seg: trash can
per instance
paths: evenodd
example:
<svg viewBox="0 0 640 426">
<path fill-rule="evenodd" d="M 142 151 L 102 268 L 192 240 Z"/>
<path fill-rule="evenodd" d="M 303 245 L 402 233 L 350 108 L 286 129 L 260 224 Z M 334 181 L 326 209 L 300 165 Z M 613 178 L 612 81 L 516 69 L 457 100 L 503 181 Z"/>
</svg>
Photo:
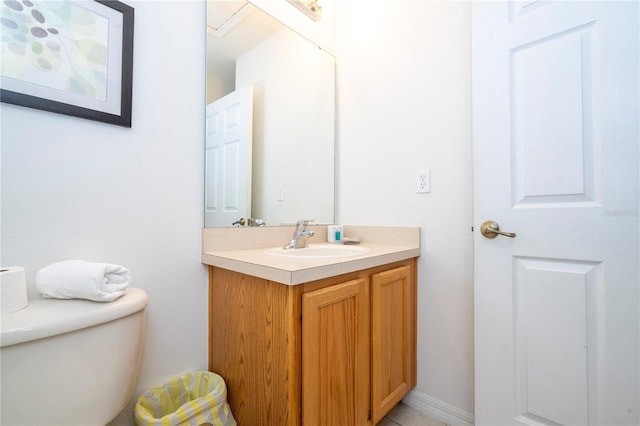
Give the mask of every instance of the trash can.
<svg viewBox="0 0 640 426">
<path fill-rule="evenodd" d="M 226 398 L 227 394 L 226 385 L 222 377 L 214 373 L 205 371 L 200 371 L 176 376 L 171 378 L 169 382 L 152 388 L 139 397 L 135 406 L 135 420 L 137 426 L 198 426 L 210 424 L 216 426 L 236 426 L 236 422 L 232 414 Z"/>
</svg>

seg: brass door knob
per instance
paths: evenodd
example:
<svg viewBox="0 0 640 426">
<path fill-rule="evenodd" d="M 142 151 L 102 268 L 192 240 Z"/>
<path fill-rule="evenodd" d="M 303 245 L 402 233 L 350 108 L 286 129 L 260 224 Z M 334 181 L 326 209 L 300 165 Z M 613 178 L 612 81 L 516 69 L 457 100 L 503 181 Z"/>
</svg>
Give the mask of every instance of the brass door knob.
<svg viewBox="0 0 640 426">
<path fill-rule="evenodd" d="M 511 238 L 515 238 L 517 234 L 506 232 L 500 231 L 499 225 L 493 221 L 485 221 L 481 226 L 481 233 L 484 237 L 492 239 L 499 235 L 505 236 Z"/>
</svg>

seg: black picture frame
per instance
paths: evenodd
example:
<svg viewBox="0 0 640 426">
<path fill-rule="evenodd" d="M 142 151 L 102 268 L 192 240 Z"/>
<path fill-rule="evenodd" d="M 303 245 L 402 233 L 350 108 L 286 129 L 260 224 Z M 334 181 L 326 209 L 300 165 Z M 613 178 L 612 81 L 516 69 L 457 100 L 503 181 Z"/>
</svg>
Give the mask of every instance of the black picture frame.
<svg viewBox="0 0 640 426">
<path fill-rule="evenodd" d="M 119 1 L 111 0 L 47 2 L 34 0 L 2 1 L 3 42 L 8 44 L 2 48 L 2 70 L 0 76 L 0 101 L 7 103 L 127 127 L 132 127 L 132 92 L 134 8 Z M 96 39 L 87 39 L 84 26 L 92 24 L 97 29 L 92 35 Z M 74 16 L 75 20 L 79 14 L 87 19 L 65 23 L 64 16 Z M 79 8 L 80 13 L 69 13 L 65 8 Z M 49 5 L 57 5 L 55 11 L 45 9 Z M 81 66 L 83 73 L 77 71 Z"/>
</svg>

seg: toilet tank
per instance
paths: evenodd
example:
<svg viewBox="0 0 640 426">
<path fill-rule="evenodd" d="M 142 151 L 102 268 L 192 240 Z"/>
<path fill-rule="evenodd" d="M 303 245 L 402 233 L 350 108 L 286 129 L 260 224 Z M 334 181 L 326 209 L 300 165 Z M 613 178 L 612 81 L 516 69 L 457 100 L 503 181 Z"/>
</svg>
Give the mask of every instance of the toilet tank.
<svg viewBox="0 0 640 426">
<path fill-rule="evenodd" d="M 144 310 L 148 302 L 147 294 L 142 290 L 130 287 L 125 295 L 113 302 L 105 303 L 81 300 L 31 299 L 27 308 L 1 316 L 0 353 L 1 385 L 0 396 L 0 425 L 106 425 L 126 406 L 133 394 L 140 365 L 144 331 Z"/>
</svg>

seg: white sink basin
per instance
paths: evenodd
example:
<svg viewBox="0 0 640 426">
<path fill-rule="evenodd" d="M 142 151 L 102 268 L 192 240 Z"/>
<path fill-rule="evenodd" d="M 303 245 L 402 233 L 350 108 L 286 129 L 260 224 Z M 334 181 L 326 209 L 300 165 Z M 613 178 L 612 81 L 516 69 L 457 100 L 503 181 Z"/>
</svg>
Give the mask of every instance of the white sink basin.
<svg viewBox="0 0 640 426">
<path fill-rule="evenodd" d="M 277 248 L 269 249 L 265 251 L 266 254 L 293 258 L 305 258 L 309 259 L 328 258 L 339 258 L 364 255 L 369 252 L 369 249 L 353 245 L 335 245 L 309 245 L 308 247 L 299 249 L 289 249 Z"/>
</svg>

